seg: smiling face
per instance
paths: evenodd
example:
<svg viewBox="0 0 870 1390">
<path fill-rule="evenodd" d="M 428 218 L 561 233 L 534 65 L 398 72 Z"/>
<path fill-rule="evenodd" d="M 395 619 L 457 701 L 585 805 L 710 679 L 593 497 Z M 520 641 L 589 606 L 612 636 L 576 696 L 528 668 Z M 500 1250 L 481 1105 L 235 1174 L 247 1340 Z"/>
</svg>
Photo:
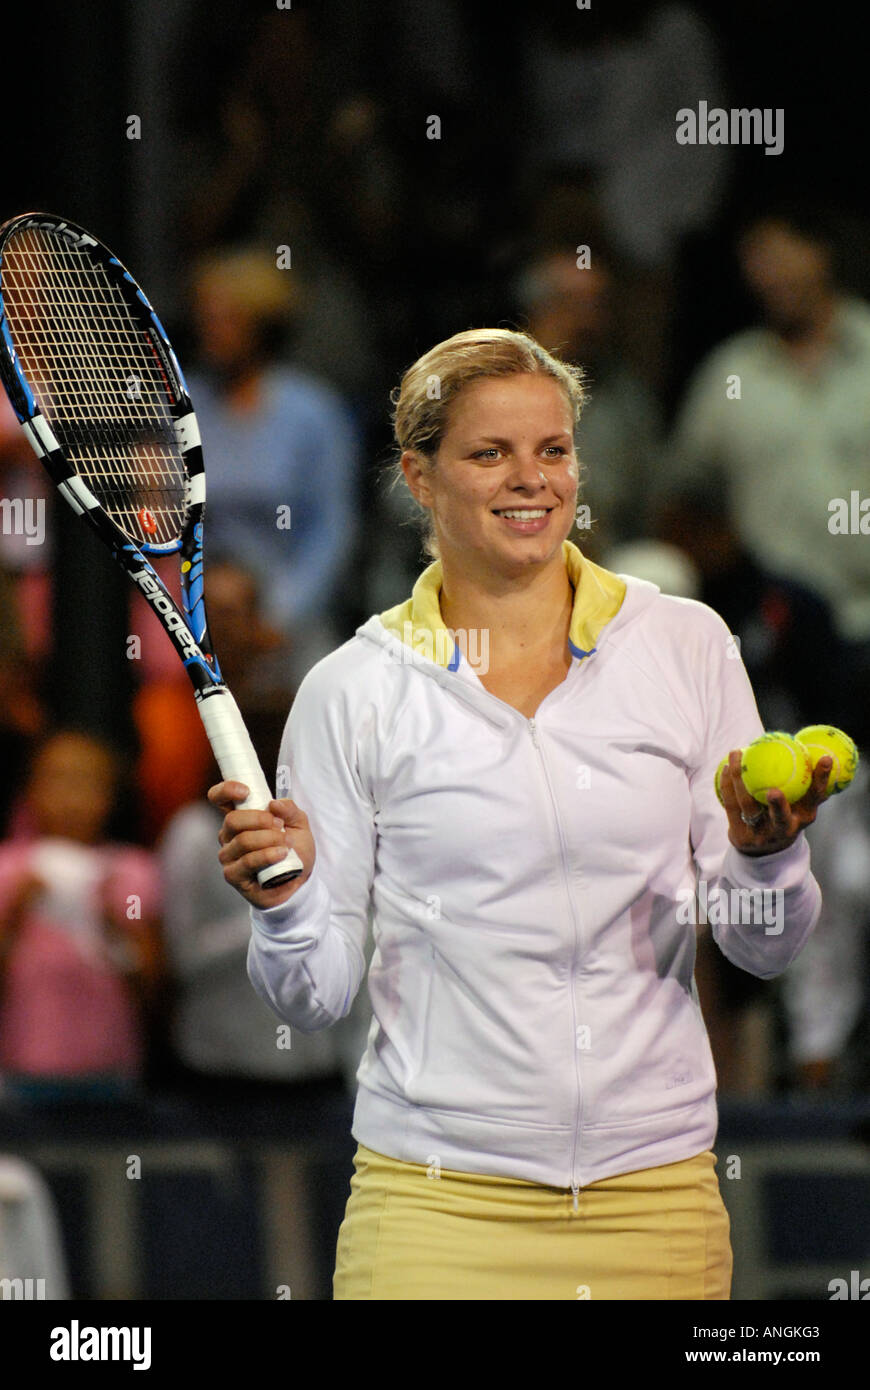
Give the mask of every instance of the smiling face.
<svg viewBox="0 0 870 1390">
<path fill-rule="evenodd" d="M 544 566 L 558 556 L 574 522 L 579 469 L 574 449 L 572 406 L 564 389 L 551 377 L 540 373 L 478 379 L 463 388 L 449 408 L 447 428 L 433 466 L 427 469 L 413 450 L 402 455 L 402 467 L 412 493 L 423 506 L 431 509 L 443 565 L 465 570 L 494 571 L 510 578 L 530 566 Z"/>
</svg>

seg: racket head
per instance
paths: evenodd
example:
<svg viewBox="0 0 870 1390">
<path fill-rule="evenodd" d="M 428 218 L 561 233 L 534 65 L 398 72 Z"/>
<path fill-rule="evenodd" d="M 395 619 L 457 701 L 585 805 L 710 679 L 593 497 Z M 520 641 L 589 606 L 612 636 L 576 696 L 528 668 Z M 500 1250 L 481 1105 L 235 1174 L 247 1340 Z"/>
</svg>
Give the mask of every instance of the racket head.
<svg viewBox="0 0 870 1390">
<path fill-rule="evenodd" d="M 76 224 L 43 212 L 17 215 L 0 226 L 0 378 L 29 441 L 67 501 L 90 522 L 152 606 L 177 649 L 193 685 L 206 731 L 226 776 L 247 782 L 264 809 L 272 797 L 238 710 L 221 676 L 208 631 L 203 594 L 202 529 L 205 486 L 200 436 L 189 393 L 166 331 L 133 276 L 103 243 Z M 186 621 L 145 556 L 179 552 Z M 282 883 L 302 873 L 302 863 L 290 848 L 282 861 L 259 872 L 260 883 Z"/>
<path fill-rule="evenodd" d="M 160 555 L 185 549 L 189 563 L 193 561 L 195 527 L 201 527 L 205 485 L 199 430 L 187 387 L 166 331 L 135 279 L 110 249 L 76 223 L 38 211 L 17 216 L 0 226 L 0 377 L 31 444 L 70 503 L 91 511 L 95 502 L 127 540 L 145 554 Z"/>
</svg>

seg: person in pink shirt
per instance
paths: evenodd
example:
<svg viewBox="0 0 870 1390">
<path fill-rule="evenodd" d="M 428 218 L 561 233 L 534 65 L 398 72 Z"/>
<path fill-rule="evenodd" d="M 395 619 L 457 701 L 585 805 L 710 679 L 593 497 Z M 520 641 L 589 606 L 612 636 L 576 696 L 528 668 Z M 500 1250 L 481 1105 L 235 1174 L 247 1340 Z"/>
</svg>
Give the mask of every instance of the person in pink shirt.
<svg viewBox="0 0 870 1390">
<path fill-rule="evenodd" d="M 134 846 L 109 842 L 105 834 L 114 804 L 120 769 L 118 755 L 98 737 L 80 732 L 56 732 L 46 737 L 35 753 L 25 792 L 18 833 L 0 846 L 0 1075 L 5 1086 L 27 1096 L 67 1096 L 79 1093 L 113 1094 L 122 1092 L 141 1076 L 145 1057 L 147 1018 L 157 997 L 162 973 L 158 925 L 159 879 L 153 855 Z"/>
</svg>

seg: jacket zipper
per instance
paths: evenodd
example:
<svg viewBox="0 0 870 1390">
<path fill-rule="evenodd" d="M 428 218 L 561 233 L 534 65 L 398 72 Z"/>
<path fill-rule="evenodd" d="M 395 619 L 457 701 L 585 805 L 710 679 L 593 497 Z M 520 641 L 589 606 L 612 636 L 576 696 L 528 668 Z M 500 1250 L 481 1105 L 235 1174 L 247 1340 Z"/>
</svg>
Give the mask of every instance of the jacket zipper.
<svg viewBox="0 0 870 1390">
<path fill-rule="evenodd" d="M 577 1045 L 578 1033 L 575 990 L 574 986 L 578 939 L 577 921 L 570 888 L 566 850 L 557 804 L 541 746 L 538 740 L 535 718 L 529 718 L 528 722 L 533 743 L 538 753 L 550 796 L 557 828 L 564 880 L 574 935 L 574 947 L 571 970 L 571 997 L 574 1028 L 572 1049 L 574 1057 L 577 1098 L 572 1156 L 570 1189 L 573 1195 L 573 1211 L 579 1212 L 579 1185 L 575 1180 L 577 1148 L 582 1111 L 582 1093 Z"/>
</svg>

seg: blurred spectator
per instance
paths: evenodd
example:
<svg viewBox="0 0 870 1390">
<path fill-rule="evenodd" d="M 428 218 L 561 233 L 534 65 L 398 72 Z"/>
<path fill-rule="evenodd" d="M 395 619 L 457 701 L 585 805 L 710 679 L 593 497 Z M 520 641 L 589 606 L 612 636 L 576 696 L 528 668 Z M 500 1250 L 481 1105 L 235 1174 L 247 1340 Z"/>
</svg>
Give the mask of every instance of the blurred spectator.
<svg viewBox="0 0 870 1390">
<path fill-rule="evenodd" d="M 203 372 L 189 382 L 201 428 L 208 484 L 207 544 L 232 556 L 260 578 L 265 616 L 286 636 L 309 643 L 318 656 L 332 649 L 344 636 L 337 613 L 340 584 L 350 576 L 356 533 L 359 451 L 355 427 L 343 399 L 319 379 L 275 360 L 276 331 L 293 314 L 297 291 L 291 273 L 277 268 L 274 257 L 258 250 L 221 251 L 200 263 L 195 274 L 193 311 Z"/>
<path fill-rule="evenodd" d="M 143 1074 L 150 1009 L 156 1003 L 161 975 L 158 874 L 151 855 L 134 847 L 110 842 L 106 833 L 115 802 L 120 770 L 116 753 L 98 737 L 73 731 L 52 733 L 38 746 L 28 779 L 18 835 L 0 847 L 0 1070 L 13 1094 L 51 1100 L 85 1094 L 112 1097 L 123 1093 Z"/>
<path fill-rule="evenodd" d="M 806 833 L 811 849 L 813 872 L 822 887 L 822 915 L 809 942 L 781 979 L 791 1077 L 802 1088 L 815 1090 L 834 1089 L 844 1093 L 865 1091 L 870 1085 L 870 1031 L 867 1026 L 870 1001 L 870 770 L 864 756 L 850 788 L 832 798 Z"/>
<path fill-rule="evenodd" d="M 525 156 L 526 197 L 535 210 L 534 237 L 539 246 L 570 237 L 572 242 L 594 246 L 600 235 L 633 270 L 630 287 L 632 354 L 637 367 L 657 386 L 665 377 L 677 255 L 684 237 L 708 227 L 719 208 L 730 158 L 728 147 L 709 144 L 681 145 L 676 140 L 676 112 L 683 108 L 726 105 L 716 40 L 694 8 L 684 3 L 633 3 L 612 6 L 546 8 L 531 17 L 523 46 L 525 66 L 520 86 L 528 104 Z"/>
<path fill-rule="evenodd" d="M 681 549 L 693 562 L 702 577 L 697 597 L 721 615 L 738 641 L 740 654 L 750 676 L 764 727 L 794 731 L 807 723 L 849 723 L 840 685 L 840 645 L 830 605 L 810 586 L 784 574 L 770 571 L 741 540 L 728 501 L 727 489 L 713 482 L 709 487 L 683 490 L 663 505 L 653 524 L 656 535 Z"/>
<path fill-rule="evenodd" d="M 45 714 L 37 689 L 32 664 L 26 654 L 18 606 L 18 594 L 13 579 L 0 566 L 0 766 L 4 770 L 0 785 L 0 838 L 6 831 L 7 820 L 32 743 L 44 726 Z"/>
<path fill-rule="evenodd" d="M 673 435 L 671 460 L 658 482 L 664 496 L 691 482 L 706 485 L 714 472 L 729 485 L 735 523 L 742 545 L 781 576 L 814 588 L 830 603 L 844 652 L 838 674 L 849 708 L 839 717 L 860 744 L 870 735 L 870 545 L 854 527 L 845 535 L 831 531 L 831 504 L 839 497 L 849 504 L 867 478 L 870 441 L 867 383 L 870 378 L 870 306 L 841 294 L 835 280 L 832 242 L 823 217 L 791 211 L 752 220 L 738 243 L 742 274 L 761 305 L 765 325 L 734 335 L 711 353 L 691 382 Z M 813 644 L 800 635 L 808 664 L 831 665 L 830 657 L 812 664 Z"/>
<path fill-rule="evenodd" d="M 614 276 L 603 249 L 593 248 L 590 265 L 580 268 L 572 251 L 556 251 L 538 257 L 526 267 L 519 284 L 520 306 L 528 319 L 528 331 L 542 346 L 583 367 L 590 396 L 584 407 L 578 433 L 578 453 L 584 467 L 579 499 L 591 507 L 593 531 L 579 531 L 578 542 L 591 559 L 598 559 L 609 547 L 644 535 L 647 498 L 661 440 L 662 424 L 656 403 L 648 388 L 623 361 L 613 316 Z"/>
</svg>

